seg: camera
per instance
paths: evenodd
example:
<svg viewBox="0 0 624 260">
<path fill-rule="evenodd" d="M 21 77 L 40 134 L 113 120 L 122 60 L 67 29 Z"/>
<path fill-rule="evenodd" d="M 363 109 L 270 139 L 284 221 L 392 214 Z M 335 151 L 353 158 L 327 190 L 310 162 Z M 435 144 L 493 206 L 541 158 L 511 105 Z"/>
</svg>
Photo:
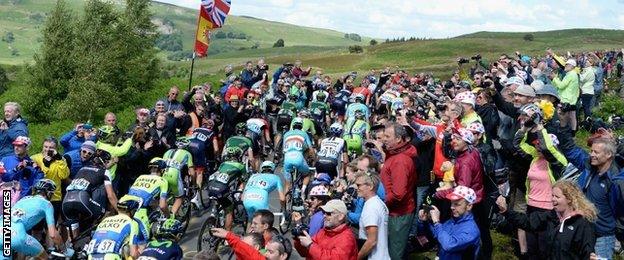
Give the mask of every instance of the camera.
<svg viewBox="0 0 624 260">
<path fill-rule="evenodd" d="M 437 105 L 436 103 L 436 108 L 438 112 L 442 112 L 447 110 L 447 105 L 444 103 L 438 103 Z"/>
<path fill-rule="evenodd" d="M 346 205 L 346 206 L 349 211 L 353 211 L 355 208 L 354 200 L 357 198 L 357 190 L 353 187 L 348 187 L 345 192 L 342 200 Z"/>
<path fill-rule="evenodd" d="M 471 62 L 468 60 L 468 59 L 461 57 L 457 60 L 458 64 L 463 64 Z"/>
<path fill-rule="evenodd" d="M 375 148 L 375 144 L 371 142 L 367 142 L 363 145 L 365 145 L 365 147 L 370 149 Z"/>
<path fill-rule="evenodd" d="M 473 56 L 472 55 L 471 59 L 477 61 L 481 59 L 482 58 L 480 54 L 477 54 Z"/>
<path fill-rule="evenodd" d="M 421 205 L 421 209 L 426 213 L 424 214 L 429 214 L 429 212 L 433 209 L 432 205 L 432 201 L 431 196 L 427 196 L 424 200 L 424 201 Z"/>
<path fill-rule="evenodd" d="M 34 165 L 34 161 L 30 160 L 26 160 L 25 162 L 25 166 L 28 167 L 32 167 Z"/>
<path fill-rule="evenodd" d="M 304 231 L 307 232 L 309 232 L 309 227 L 305 224 L 301 223 L 303 224 L 297 224 L 291 231 L 292 236 L 295 237 L 304 236 Z"/>
<path fill-rule="evenodd" d="M 406 116 L 408 117 L 412 117 L 416 115 L 417 113 L 417 112 L 411 109 L 408 109 L 406 112 Z"/>
</svg>

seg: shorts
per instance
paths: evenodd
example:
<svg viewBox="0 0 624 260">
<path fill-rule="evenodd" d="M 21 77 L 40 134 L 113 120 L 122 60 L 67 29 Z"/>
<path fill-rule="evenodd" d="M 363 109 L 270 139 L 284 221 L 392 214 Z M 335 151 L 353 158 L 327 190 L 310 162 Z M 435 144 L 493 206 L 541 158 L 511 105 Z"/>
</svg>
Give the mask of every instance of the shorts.
<svg viewBox="0 0 624 260">
<path fill-rule="evenodd" d="M 316 169 L 316 172 L 321 173 L 326 173 L 334 179 L 338 176 L 338 165 L 335 161 L 331 160 L 324 159 L 320 159 L 315 165 Z"/>
<path fill-rule="evenodd" d="M 348 154 L 350 155 L 354 153 L 358 155 L 362 154 L 363 150 L 362 148 L 363 142 L 363 138 L 359 135 L 353 134 L 351 135 L 346 135 L 342 138 L 345 140 L 347 147 Z"/>
<path fill-rule="evenodd" d="M 180 197 L 183 196 L 184 189 L 182 177 L 179 170 L 172 168 L 168 168 L 162 176 L 168 183 L 168 187 L 170 191 L 171 194 L 176 197 Z"/>
<path fill-rule="evenodd" d="M 36 256 L 44 252 L 43 246 L 33 237 L 28 234 L 23 223 L 19 222 L 11 222 L 11 248 L 17 252 L 23 254 L 27 256 Z"/>
<path fill-rule="evenodd" d="M 289 151 L 284 154 L 284 162 L 283 171 L 284 177 L 287 182 L 292 182 L 292 175 L 291 170 L 296 169 L 300 175 L 306 175 L 309 171 L 309 167 L 301 151 Z"/>
<path fill-rule="evenodd" d="M 269 195 L 266 191 L 262 190 L 249 190 L 245 191 L 243 199 L 243 204 L 249 218 L 253 217 L 254 213 L 259 210 L 264 209 L 269 209 Z"/>
<path fill-rule="evenodd" d="M 62 204 L 62 210 L 64 215 L 66 219 L 71 220 L 80 220 L 80 216 L 88 218 L 97 218 L 105 213 L 105 207 L 101 204 L 97 202 L 85 191 L 69 191 L 66 196 Z"/>
<path fill-rule="evenodd" d="M 251 132 L 251 138 L 252 144 L 251 148 L 253 152 L 254 156 L 260 154 L 261 148 L 261 135 L 257 133 Z"/>
</svg>

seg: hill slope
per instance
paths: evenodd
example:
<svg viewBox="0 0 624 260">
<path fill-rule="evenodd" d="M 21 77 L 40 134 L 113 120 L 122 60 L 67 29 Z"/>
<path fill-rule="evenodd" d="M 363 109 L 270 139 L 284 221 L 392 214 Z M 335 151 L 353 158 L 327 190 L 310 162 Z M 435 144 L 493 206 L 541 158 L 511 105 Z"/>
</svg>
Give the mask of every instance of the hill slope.
<svg viewBox="0 0 624 260">
<path fill-rule="evenodd" d="M 224 27 L 219 30 L 225 33 L 231 33 L 243 39 L 229 38 L 217 39 L 213 36 L 213 41 L 209 50 L 212 54 L 233 51 L 241 49 L 249 49 L 255 45 L 261 48 L 270 48 L 280 38 L 284 39 L 286 46 L 296 46 L 300 45 L 313 46 L 345 46 L 357 44 L 367 45 L 371 38 L 363 37 L 360 42 L 344 38 L 345 33 L 331 30 L 299 26 L 247 17 L 230 15 Z M 0 41 L 0 63 L 17 64 L 31 60 L 41 43 L 41 31 L 47 14 L 54 6 L 56 0 L 0 0 L 0 37 L 4 38 L 9 31 L 15 37 L 13 42 Z M 154 23 L 158 25 L 161 34 L 175 34 L 180 36 L 184 50 L 192 50 L 194 41 L 198 11 L 192 9 L 156 2 L 152 2 L 152 10 L 154 17 Z M 76 14 L 81 14 L 85 0 L 65 0 Z M 122 4 L 124 0 L 115 0 Z"/>
</svg>

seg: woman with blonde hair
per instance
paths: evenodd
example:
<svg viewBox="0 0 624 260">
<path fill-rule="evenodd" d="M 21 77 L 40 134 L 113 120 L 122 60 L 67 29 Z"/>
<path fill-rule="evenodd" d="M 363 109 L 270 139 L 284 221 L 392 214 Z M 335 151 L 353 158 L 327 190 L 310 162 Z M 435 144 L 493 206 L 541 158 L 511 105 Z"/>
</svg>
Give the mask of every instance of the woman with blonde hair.
<svg viewBox="0 0 624 260">
<path fill-rule="evenodd" d="M 534 232 L 541 231 L 545 231 L 548 237 L 548 245 L 549 250 L 548 255 L 542 257 L 545 259 L 590 259 L 591 256 L 595 257 L 594 248 L 596 239 L 595 235 L 593 222 L 596 218 L 597 211 L 594 205 L 586 199 L 584 195 L 577 185 L 570 181 L 561 180 L 556 182 L 553 186 L 552 192 L 553 214 L 547 215 L 529 215 L 522 213 L 507 210 L 507 205 L 504 197 L 499 197 L 496 202 L 501 212 L 514 227 Z"/>
</svg>

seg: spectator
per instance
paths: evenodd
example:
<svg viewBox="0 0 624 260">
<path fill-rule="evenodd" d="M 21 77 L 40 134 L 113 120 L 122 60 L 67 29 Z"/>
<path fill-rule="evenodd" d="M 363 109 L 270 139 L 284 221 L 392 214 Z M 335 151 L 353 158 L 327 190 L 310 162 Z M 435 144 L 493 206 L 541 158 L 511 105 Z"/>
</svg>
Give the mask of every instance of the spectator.
<svg viewBox="0 0 624 260">
<path fill-rule="evenodd" d="M 438 255 L 440 259 L 477 259 L 479 250 L 479 238 L 481 234 L 477 225 L 471 212 L 473 205 L 477 200 L 477 196 L 474 190 L 465 186 L 459 185 L 446 195 L 447 199 L 451 200 L 452 219 L 440 224 L 440 212 L 434 205 L 428 213 L 423 208 L 418 212 L 421 222 L 430 221 L 429 227 L 434 237 L 438 240 L 439 246 L 439 250 Z"/>
<path fill-rule="evenodd" d="M 82 167 L 90 165 L 96 150 L 96 144 L 92 141 L 86 141 L 82 144 L 80 149 L 71 151 L 64 154 L 63 156 L 69 168 L 70 173 L 69 174 L 69 180 L 73 179 L 78 172 Z"/>
<path fill-rule="evenodd" d="M 93 126 L 89 123 L 80 123 L 75 126 L 75 129 L 63 135 L 60 140 L 61 145 L 63 146 L 64 152 L 68 152 L 79 149 L 84 142 L 88 140 L 95 141 L 95 136 L 92 131 Z"/>
<path fill-rule="evenodd" d="M 148 141 L 152 142 L 150 149 L 149 149 L 153 155 L 159 157 L 163 155 L 167 150 L 175 146 L 176 134 L 176 130 L 174 125 L 176 120 L 173 114 L 169 113 L 161 113 L 156 116 L 155 120 L 155 124 L 148 130 Z"/>
<path fill-rule="evenodd" d="M 316 235 L 319 231 L 323 229 L 324 225 L 324 213 L 322 210 L 322 206 L 324 205 L 331 199 L 328 188 L 321 184 L 317 184 L 316 186 L 312 187 L 308 195 L 307 206 L 308 213 L 307 216 L 310 216 L 307 224 L 308 228 L 308 234 L 312 236 Z M 296 223 L 300 223 L 302 218 L 301 214 L 298 212 L 293 212 L 293 219 Z"/>
<path fill-rule="evenodd" d="M 485 128 L 485 135 L 483 135 L 487 137 L 484 142 L 491 144 L 493 140 L 497 140 L 498 138 L 497 132 L 500 121 L 500 117 L 498 111 L 493 103 L 492 98 L 488 92 L 484 90 L 481 90 L 476 92 L 476 104 L 475 109 L 480 118 L 486 118 L 482 122 Z M 488 84 L 493 84 L 490 78 L 484 81 Z"/>
<path fill-rule="evenodd" d="M 586 59 L 584 65 L 585 65 L 582 70 L 579 76 L 579 80 L 581 95 L 581 102 L 583 110 L 584 116 L 583 118 L 591 117 L 592 113 L 594 92 L 594 85 L 596 77 L 596 73 L 593 63 L 592 59 Z"/>
<path fill-rule="evenodd" d="M 390 258 L 388 250 L 388 209 L 382 200 L 377 196 L 376 192 L 380 183 L 378 176 L 369 174 L 361 174 L 357 177 L 355 182 L 359 196 L 365 200 L 362 214 L 359 220 L 358 244 L 361 244 L 358 255 L 358 259 L 386 259 Z"/>
<path fill-rule="evenodd" d="M 226 140 L 235 133 L 235 125 L 241 122 L 246 122 L 247 118 L 243 112 L 244 106 L 239 104 L 239 96 L 233 95 L 229 100 L 229 106 L 226 107 L 223 113 L 223 122 L 222 133 L 223 135 L 222 140 Z"/>
<path fill-rule="evenodd" d="M 293 77 L 294 76 L 297 79 L 308 76 L 310 73 L 312 68 L 310 67 L 304 70 L 301 68 L 302 62 L 299 60 L 297 60 L 294 65 L 291 72 Z"/>
<path fill-rule="evenodd" d="M 246 93 L 249 90 L 242 83 L 240 78 L 236 78 L 232 84 L 227 90 L 224 98 L 225 102 L 230 103 L 231 101 L 231 97 L 235 96 L 239 99 L 245 97 Z"/>
<path fill-rule="evenodd" d="M 324 213 L 324 228 L 312 238 L 305 230 L 304 235 L 297 237 L 294 241 L 297 252 L 303 257 L 307 259 L 341 259 L 350 260 L 357 259 L 357 247 L 354 235 L 347 223 L 347 209 L 345 204 L 340 200 L 331 200 L 321 208 Z"/>
<path fill-rule="evenodd" d="M 594 205 L 588 201 L 575 183 L 568 181 L 559 181 L 553 185 L 552 194 L 552 201 L 554 209 L 554 214 L 547 215 L 541 214 L 528 215 L 510 210 L 509 211 L 504 197 L 499 197 L 496 202 L 500 211 L 508 220 L 512 225 L 530 231 L 543 231 L 547 234 L 551 242 L 547 246 L 548 254 L 542 257 L 546 259 L 553 259 L 557 260 L 570 259 L 597 259 L 595 254 L 593 254 L 596 241 L 594 230 L 592 223 L 597 217 L 597 211 Z"/>
<path fill-rule="evenodd" d="M 292 252 L 292 244 L 289 240 L 278 234 L 273 236 L 271 240 L 266 243 L 265 252 L 264 256 L 265 256 L 267 260 L 285 260 L 289 259 Z"/>
<path fill-rule="evenodd" d="M 55 217 L 56 221 L 58 221 L 61 214 L 62 197 L 61 186 L 62 181 L 68 178 L 69 174 L 69 169 L 66 162 L 57 150 L 57 140 L 53 137 L 47 137 L 43 143 L 42 152 L 32 156 L 32 160 L 34 161 L 44 174 L 44 178 L 52 180 L 56 184 L 56 189 L 50 199 L 54 209 Z"/>
<path fill-rule="evenodd" d="M 165 104 L 165 110 L 168 111 L 174 111 L 178 110 L 182 111 L 183 110 L 183 106 L 177 99 L 180 91 L 178 87 L 176 86 L 172 86 L 174 87 L 171 87 L 168 93 L 167 98 L 161 100 L 163 100 Z"/>
<path fill-rule="evenodd" d="M 115 114 L 111 112 L 108 112 L 105 116 L 104 120 L 104 124 L 113 127 L 117 127 L 117 119 Z"/>
<path fill-rule="evenodd" d="M 250 233 L 241 238 L 237 236 L 233 233 L 222 228 L 212 228 L 211 230 L 213 235 L 226 240 L 234 253 L 237 259 L 266 260 L 266 258 L 261 254 L 259 250 L 263 248 L 264 242 L 263 235 L 256 233 Z"/>
<path fill-rule="evenodd" d="M 261 75 L 258 74 L 258 71 L 255 71 L 254 68 L 252 61 L 247 61 L 245 64 L 245 68 L 241 71 L 240 75 L 242 83 L 243 86 L 247 88 L 251 88 L 254 84 L 255 83 L 261 79 L 262 79 L 263 74 Z M 238 96 L 242 96 L 244 95 L 240 95 Z M 227 97 L 226 100 L 227 102 Z"/>
<path fill-rule="evenodd" d="M 0 121 L 0 159 L 13 154 L 12 144 L 18 136 L 28 137 L 29 134 L 26 120 L 22 118 L 21 113 L 21 107 L 18 103 L 14 102 L 7 102 L 4 106 L 4 120 Z"/>
<path fill-rule="evenodd" d="M 30 146 L 31 142 L 29 138 L 24 136 L 18 136 L 12 143 L 14 150 L 14 154 L 2 158 L 1 163 L 4 168 L 4 174 L 2 174 L 2 182 L 19 181 L 21 188 L 20 198 L 31 194 L 31 188 L 37 181 L 43 178 L 44 174 L 34 163 L 28 154 L 28 147 Z"/>
<path fill-rule="evenodd" d="M 389 210 L 388 232 L 394 235 L 389 237 L 388 242 L 391 259 L 403 259 L 409 233 L 409 226 L 411 225 L 416 207 L 414 199 L 414 190 L 418 175 L 415 163 L 417 156 L 416 148 L 410 144 L 409 135 L 405 126 L 395 123 L 390 123 L 385 126 L 383 137 L 383 141 L 385 148 L 386 159 L 381 172 L 381 179 L 386 191 L 386 204 Z"/>
<path fill-rule="evenodd" d="M 558 111 L 562 126 L 569 126 L 573 131 L 577 131 L 576 106 L 579 96 L 579 76 L 575 68 L 577 64 L 574 59 L 568 59 L 565 64 L 565 70 L 566 74 L 561 80 L 556 73 L 551 74 L 552 81 L 552 85 L 556 87 L 560 96 L 562 105 Z"/>
<path fill-rule="evenodd" d="M 587 199 L 595 205 L 598 211 L 595 227 L 596 243 L 594 252 L 600 257 L 610 259 L 613 257 L 613 251 L 615 243 L 616 222 L 621 215 L 621 203 L 624 199 L 622 194 L 624 182 L 616 164 L 613 159 L 616 154 L 615 140 L 608 138 L 598 138 L 593 141 L 591 146 L 590 161 L 590 167 L 583 172 L 578 181 L 581 188 Z"/>
<path fill-rule="evenodd" d="M 257 233 L 262 235 L 264 239 L 265 243 L 269 243 L 272 237 L 271 229 L 274 223 L 274 214 L 270 211 L 266 209 L 260 209 L 254 213 L 252 219 L 250 223 L 250 233 Z"/>
</svg>

